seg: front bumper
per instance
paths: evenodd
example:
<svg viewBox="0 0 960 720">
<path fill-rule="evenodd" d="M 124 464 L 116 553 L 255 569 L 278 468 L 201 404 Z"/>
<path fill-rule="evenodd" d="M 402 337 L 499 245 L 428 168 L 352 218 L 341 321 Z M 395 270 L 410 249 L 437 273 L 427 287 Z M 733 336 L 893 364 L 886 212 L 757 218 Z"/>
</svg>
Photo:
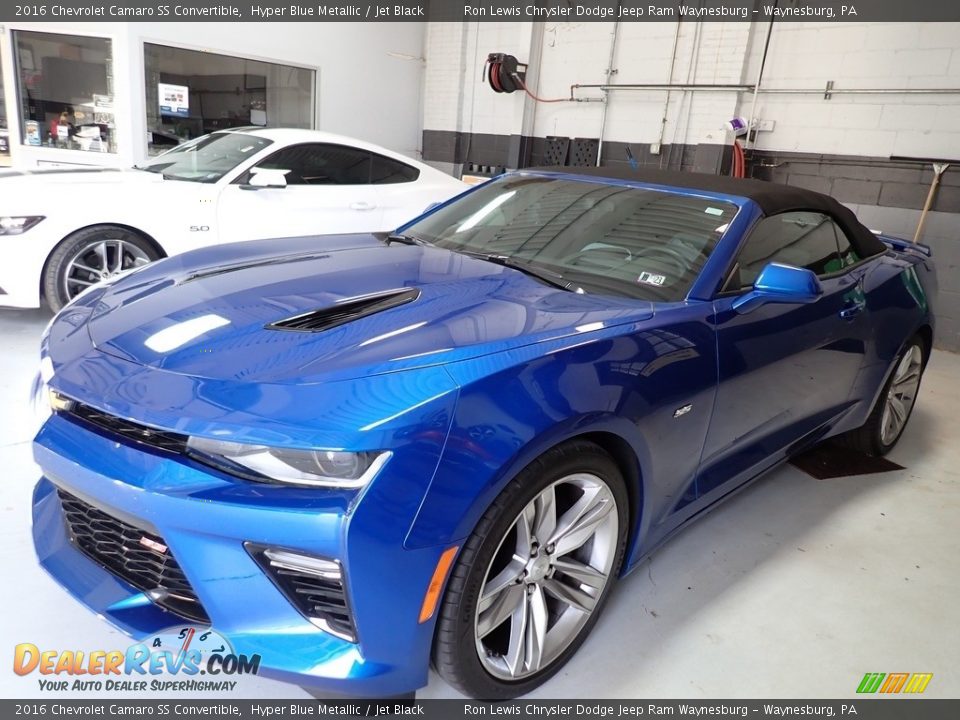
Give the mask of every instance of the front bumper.
<svg viewBox="0 0 960 720">
<path fill-rule="evenodd" d="M 410 523 L 403 512 L 391 512 L 389 481 L 378 487 L 380 477 L 358 498 L 232 482 L 178 460 L 127 446 L 56 414 L 48 420 L 34 441 L 34 455 L 44 474 L 33 495 L 34 541 L 40 564 L 79 601 L 138 640 L 185 621 L 152 603 L 146 596 L 74 548 L 68 535 L 56 486 L 115 517 L 163 537 L 218 632 L 230 641 L 236 654 L 261 655 L 260 675 L 351 697 L 408 693 L 426 684 L 433 622 L 417 622 L 424 594 L 444 547 L 404 550 L 402 541 Z M 291 605 L 244 547 L 244 542 L 287 548 L 339 561 L 344 569 L 358 642 L 352 643 L 320 630 Z"/>
<path fill-rule="evenodd" d="M 0 236 L 0 248 L 4 252 L 6 260 L 0 267 L 0 307 L 27 308 L 40 308 L 41 298 L 42 271 L 45 261 L 55 242 L 46 234 L 45 221 L 21 235 Z"/>
</svg>

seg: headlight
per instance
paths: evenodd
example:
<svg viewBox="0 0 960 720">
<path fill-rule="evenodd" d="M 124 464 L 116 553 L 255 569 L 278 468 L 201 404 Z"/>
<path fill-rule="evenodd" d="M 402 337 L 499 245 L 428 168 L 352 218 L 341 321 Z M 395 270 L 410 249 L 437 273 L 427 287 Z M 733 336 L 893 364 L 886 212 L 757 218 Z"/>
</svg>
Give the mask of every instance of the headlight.
<svg viewBox="0 0 960 720">
<path fill-rule="evenodd" d="M 43 220 L 45 216 L 0 216 L 0 236 L 22 234 L 36 225 Z"/>
<path fill-rule="evenodd" d="M 318 450 L 297 450 L 190 437 L 187 444 L 189 454 L 202 462 L 218 467 L 229 473 L 257 481 L 306 486 L 318 486 L 340 488 L 357 488 L 365 486 L 379 471 L 391 456 L 391 452 L 353 452 Z"/>
</svg>

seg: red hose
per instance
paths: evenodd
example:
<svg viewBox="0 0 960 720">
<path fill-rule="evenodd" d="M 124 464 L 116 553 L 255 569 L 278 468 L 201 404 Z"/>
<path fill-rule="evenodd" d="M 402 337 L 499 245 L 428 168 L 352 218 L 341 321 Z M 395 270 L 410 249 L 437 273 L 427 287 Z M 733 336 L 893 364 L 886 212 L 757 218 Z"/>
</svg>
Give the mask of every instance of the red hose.
<svg viewBox="0 0 960 720">
<path fill-rule="evenodd" d="M 490 66 L 490 71 L 489 75 L 490 83 L 494 90 L 498 92 L 504 92 L 499 80 L 500 64 L 498 63 L 492 63 Z"/>
<path fill-rule="evenodd" d="M 743 147 L 736 139 L 733 149 L 733 159 L 732 176 L 738 178 L 744 178 L 746 169 L 745 164 L 745 155 Z"/>
<path fill-rule="evenodd" d="M 569 98 L 544 99 L 537 96 L 529 90 L 518 74 L 514 74 L 513 78 L 525 92 L 530 97 L 536 101 L 545 103 L 566 102 L 570 100 Z"/>
</svg>

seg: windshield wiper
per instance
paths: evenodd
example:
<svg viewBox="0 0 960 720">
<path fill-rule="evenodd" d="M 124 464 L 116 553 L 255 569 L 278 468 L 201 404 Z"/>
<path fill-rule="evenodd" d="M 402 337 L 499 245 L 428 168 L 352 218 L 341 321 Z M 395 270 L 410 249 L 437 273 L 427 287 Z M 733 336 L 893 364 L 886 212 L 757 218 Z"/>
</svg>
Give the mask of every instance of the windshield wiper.
<svg viewBox="0 0 960 720">
<path fill-rule="evenodd" d="M 566 291 L 585 294 L 582 288 L 564 278 L 561 274 L 541 268 L 536 268 L 526 263 L 519 262 L 510 256 L 463 250 L 456 251 L 473 257 L 516 270 L 552 286 Z"/>
<path fill-rule="evenodd" d="M 395 242 L 402 244 L 418 246 L 431 246 L 432 243 L 412 235 L 397 233 L 390 233 L 384 240 L 385 244 L 389 245 Z"/>
</svg>

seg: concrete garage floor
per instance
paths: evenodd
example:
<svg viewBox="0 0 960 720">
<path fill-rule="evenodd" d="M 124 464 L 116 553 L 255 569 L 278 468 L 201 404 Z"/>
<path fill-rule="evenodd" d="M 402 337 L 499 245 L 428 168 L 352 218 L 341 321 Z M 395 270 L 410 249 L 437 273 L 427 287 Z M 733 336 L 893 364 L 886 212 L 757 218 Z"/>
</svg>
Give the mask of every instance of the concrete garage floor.
<svg viewBox="0 0 960 720">
<path fill-rule="evenodd" d="M 928 368 L 917 407 L 903 439 L 890 457 L 907 469 L 878 475 L 818 481 L 789 466 L 779 469 L 671 541 L 622 583 L 592 635 L 570 665 L 532 697 L 647 698 L 851 697 L 865 672 L 933 672 L 926 697 L 960 697 L 960 527 L 960 436 L 956 411 L 960 404 L 960 356 L 936 351 Z M 37 567 L 31 546 L 29 502 L 38 471 L 31 461 L 28 389 L 38 362 L 37 339 L 50 314 L 39 311 L 0 311 L 0 469 L 0 556 L 5 580 L 0 586 L 0 697 L 41 697 L 36 674 L 20 678 L 9 670 L 14 643 L 31 642 L 45 650 L 126 648 L 129 640 L 74 602 Z M 240 679 L 234 698 L 306 698 L 297 687 L 252 677 Z M 435 675 L 421 698 L 459 697 Z"/>
</svg>

